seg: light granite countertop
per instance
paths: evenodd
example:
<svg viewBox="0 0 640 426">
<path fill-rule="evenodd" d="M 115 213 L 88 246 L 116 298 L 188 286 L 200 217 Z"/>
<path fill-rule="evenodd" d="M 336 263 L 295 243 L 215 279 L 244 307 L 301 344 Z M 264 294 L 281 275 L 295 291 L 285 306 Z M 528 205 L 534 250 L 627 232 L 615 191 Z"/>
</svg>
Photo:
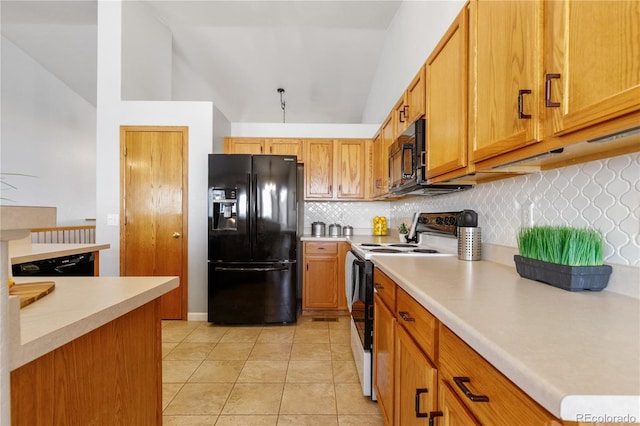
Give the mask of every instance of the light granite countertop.
<svg viewBox="0 0 640 426">
<path fill-rule="evenodd" d="M 520 277 L 512 266 L 486 261 L 462 261 L 454 257 L 373 256 L 372 261 L 443 323 L 537 402 L 560 419 L 577 421 L 580 414 L 615 416 L 635 416 L 635 421 L 640 421 L 640 300 L 609 291 L 593 292 L 570 292 Z"/>
<path fill-rule="evenodd" d="M 54 277 L 48 279 L 56 282 L 54 291 L 20 310 L 18 296 L 11 296 L 9 301 L 10 322 L 10 369 L 13 370 L 149 302 L 178 287 L 179 277 Z M 35 281 L 33 277 L 15 277 L 16 284 Z M 47 281 L 48 277 L 37 277 L 42 281 Z"/>
<path fill-rule="evenodd" d="M 9 246 L 9 255 L 11 260 L 11 264 L 19 264 L 58 257 L 75 255 L 85 253 L 93 252 L 110 248 L 110 244 L 69 244 L 57 243 L 53 244 L 37 243 L 29 243 L 27 244 L 18 244 Z"/>
</svg>

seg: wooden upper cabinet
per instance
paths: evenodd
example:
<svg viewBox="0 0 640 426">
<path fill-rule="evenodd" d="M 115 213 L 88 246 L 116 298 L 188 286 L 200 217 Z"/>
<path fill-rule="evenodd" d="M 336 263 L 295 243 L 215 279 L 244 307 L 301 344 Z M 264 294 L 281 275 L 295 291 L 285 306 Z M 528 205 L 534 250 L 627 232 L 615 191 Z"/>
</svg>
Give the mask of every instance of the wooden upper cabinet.
<svg viewBox="0 0 640 426">
<path fill-rule="evenodd" d="M 419 119 L 425 114 L 425 87 L 426 83 L 425 74 L 425 68 L 421 66 L 420 70 L 409 85 L 406 91 L 405 98 L 406 108 L 405 117 L 407 124 L 405 128 Z"/>
<path fill-rule="evenodd" d="M 541 116 L 542 62 L 542 10 L 544 1 L 502 1 L 478 0 L 470 3 L 472 43 L 471 51 L 475 53 L 472 57 L 471 75 L 475 85 L 475 96 L 471 101 L 469 113 L 472 117 L 470 161 L 476 162 L 541 141 Z"/>
<path fill-rule="evenodd" d="M 379 158 L 382 181 L 380 189 L 380 195 L 386 195 L 389 191 L 389 148 L 394 141 L 392 116 L 390 115 L 383 124 L 381 130 L 382 143 L 381 158 Z"/>
<path fill-rule="evenodd" d="M 233 137 L 226 137 L 224 140 L 224 153 L 229 154 L 265 154 L 265 139 L 261 138 L 247 138 L 243 137 L 239 138 Z"/>
<path fill-rule="evenodd" d="M 389 147 L 393 141 L 394 124 L 393 121 L 393 114 L 390 114 L 384 122 L 373 141 L 372 158 L 372 172 L 371 197 L 374 198 L 382 197 L 388 194 L 389 172 Z"/>
<path fill-rule="evenodd" d="M 285 155 L 296 155 L 299 162 L 303 162 L 303 142 L 301 139 L 289 138 L 262 138 L 240 137 L 226 137 L 224 141 L 224 153 L 231 154 L 262 154 Z"/>
<path fill-rule="evenodd" d="M 303 153 L 303 141 L 300 139 L 295 139 L 283 138 L 281 139 L 267 139 L 268 151 L 269 154 L 278 155 L 293 155 L 297 156 L 297 162 L 304 162 Z"/>
<path fill-rule="evenodd" d="M 545 76 L 547 104 L 547 133 L 557 136 L 583 129 L 640 109 L 640 38 L 638 32 L 640 13 L 640 4 L 637 0 L 604 2 L 590 1 L 559 1 L 545 2 L 545 30 L 546 72 Z"/>
<path fill-rule="evenodd" d="M 453 172 L 459 170 L 461 175 L 466 172 L 467 160 L 468 128 L 467 100 L 468 80 L 468 8 L 464 7 L 426 62 L 426 98 L 427 102 L 426 115 L 427 164 L 426 176 L 428 179 L 447 174 L 444 178 L 450 178 Z"/>
<path fill-rule="evenodd" d="M 304 141 L 305 175 L 305 199 L 364 199 L 367 194 L 365 186 L 367 181 L 367 156 L 368 148 L 366 139 L 344 139 L 340 140 L 324 139 L 312 139 Z"/>
<path fill-rule="evenodd" d="M 334 141 L 330 139 L 315 139 L 311 140 L 305 140 L 304 148 L 305 168 L 305 198 L 312 199 L 314 198 L 325 199 L 333 197 L 334 172 Z"/>
<path fill-rule="evenodd" d="M 394 141 L 400 135 L 414 122 L 425 114 L 425 71 L 422 66 L 394 107 L 392 112 L 394 117 L 394 132 L 393 137 Z"/>
<path fill-rule="evenodd" d="M 382 192 L 383 173 L 382 168 L 383 143 L 382 138 L 382 130 L 379 130 L 372 142 L 372 150 L 371 167 L 372 175 L 370 193 L 373 198 L 380 196 Z"/>
<path fill-rule="evenodd" d="M 394 107 L 392 112 L 393 120 L 393 138 L 394 140 L 406 130 L 407 126 L 406 127 L 407 122 L 405 118 L 405 98 L 404 93 L 401 98 L 397 102 Z"/>
<path fill-rule="evenodd" d="M 336 194 L 336 198 L 341 199 L 365 199 L 365 193 L 366 151 L 366 140 L 353 139 L 337 140 L 337 176 L 338 190 Z"/>
</svg>

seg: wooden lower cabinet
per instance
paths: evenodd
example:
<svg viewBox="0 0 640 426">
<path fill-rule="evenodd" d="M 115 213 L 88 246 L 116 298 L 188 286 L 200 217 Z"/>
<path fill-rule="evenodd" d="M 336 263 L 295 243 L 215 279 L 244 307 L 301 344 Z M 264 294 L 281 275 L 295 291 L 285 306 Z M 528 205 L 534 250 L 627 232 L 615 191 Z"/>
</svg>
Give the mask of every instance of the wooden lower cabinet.
<svg viewBox="0 0 640 426">
<path fill-rule="evenodd" d="M 11 372 L 11 421 L 13 426 L 54 425 L 162 425 L 161 340 L 160 299 L 156 299 L 74 340 Z"/>
<path fill-rule="evenodd" d="M 439 417 L 436 424 L 440 426 L 480 426 L 480 424 L 471 413 L 458 398 L 450 387 L 445 382 L 441 381 L 439 383 L 439 397 L 438 402 L 439 412 L 434 414 L 435 419 Z"/>
<path fill-rule="evenodd" d="M 329 310 L 338 311 L 347 309 L 344 287 L 344 263 L 349 244 L 345 242 L 304 242 L 304 260 L 302 310 Z"/>
<path fill-rule="evenodd" d="M 528 424 L 537 425 L 557 425 L 561 424 L 556 418 L 539 405 L 444 325 L 440 324 L 439 332 L 440 352 L 440 368 L 441 380 L 448 385 L 462 402 L 481 424 L 492 425 L 507 425 L 522 424 L 523 419 L 527 419 Z"/>
<path fill-rule="evenodd" d="M 385 425 L 406 426 L 418 425 L 433 426 L 452 425 L 469 426 L 477 425 L 508 426 L 525 424 L 538 426 L 579 425 L 571 422 L 561 422 L 532 399 L 444 325 L 410 295 L 380 270 L 376 268 L 374 272 L 374 284 L 384 288 L 383 292 L 374 296 L 374 383 Z M 475 395 L 488 397 L 473 401 L 469 398 L 469 392 Z M 393 394 L 393 403 L 390 402 L 389 393 Z M 394 373 L 388 373 L 391 365 Z"/>
<path fill-rule="evenodd" d="M 396 411 L 394 424 L 405 426 L 430 425 L 429 418 L 436 409 L 437 403 L 437 371 L 432 362 L 416 344 L 408 333 L 402 326 L 398 325 L 396 329 L 395 372 L 396 396 L 395 401 Z"/>
</svg>

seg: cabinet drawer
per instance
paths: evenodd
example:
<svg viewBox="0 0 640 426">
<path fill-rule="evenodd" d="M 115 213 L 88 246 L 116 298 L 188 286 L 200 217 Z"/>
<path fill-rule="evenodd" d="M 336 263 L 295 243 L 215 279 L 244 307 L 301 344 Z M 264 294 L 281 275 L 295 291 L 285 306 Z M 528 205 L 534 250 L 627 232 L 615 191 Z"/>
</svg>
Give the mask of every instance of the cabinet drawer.
<svg viewBox="0 0 640 426">
<path fill-rule="evenodd" d="M 393 281 L 385 274 L 380 270 L 376 268 L 374 271 L 374 287 L 376 291 L 379 296 L 383 301 L 388 308 L 393 312 L 395 312 L 396 300 L 396 290 L 397 286 L 395 282 Z"/>
<path fill-rule="evenodd" d="M 309 243 L 304 243 L 304 250 L 305 254 L 319 254 L 336 255 L 338 251 L 338 246 L 336 242 L 313 242 Z"/>
<path fill-rule="evenodd" d="M 397 292 L 396 307 L 396 312 L 397 322 L 404 327 L 433 362 L 437 363 L 438 323 L 437 319 L 402 289 L 398 288 Z"/>
<path fill-rule="evenodd" d="M 508 425 L 521 424 L 522 419 L 527 419 L 528 424 L 551 425 L 560 425 L 556 418 L 539 405 L 446 327 L 441 324 L 439 333 L 440 351 L 440 365 L 441 377 L 482 424 Z M 466 395 L 463 389 L 463 385 L 468 391 Z"/>
</svg>

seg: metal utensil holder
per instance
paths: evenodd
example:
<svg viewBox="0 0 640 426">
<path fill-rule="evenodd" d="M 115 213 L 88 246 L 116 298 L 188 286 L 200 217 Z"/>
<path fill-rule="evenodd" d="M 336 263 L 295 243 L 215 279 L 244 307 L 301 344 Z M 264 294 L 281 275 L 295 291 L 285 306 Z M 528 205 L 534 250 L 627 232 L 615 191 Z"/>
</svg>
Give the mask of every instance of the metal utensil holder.
<svg viewBox="0 0 640 426">
<path fill-rule="evenodd" d="M 481 228 L 477 227 L 458 227 L 458 259 L 463 260 L 472 261 L 481 259 Z"/>
</svg>

